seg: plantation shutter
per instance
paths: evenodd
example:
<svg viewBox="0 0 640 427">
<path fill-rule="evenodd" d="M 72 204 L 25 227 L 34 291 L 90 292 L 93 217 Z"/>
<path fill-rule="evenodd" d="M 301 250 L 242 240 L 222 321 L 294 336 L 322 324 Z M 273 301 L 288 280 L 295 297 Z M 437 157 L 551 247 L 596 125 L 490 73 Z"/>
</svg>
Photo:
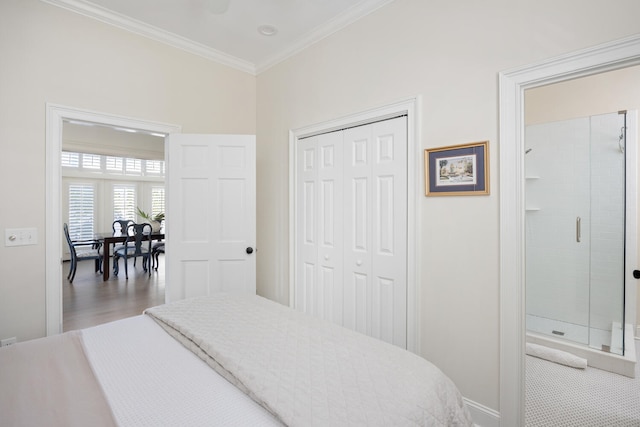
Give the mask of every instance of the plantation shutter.
<svg viewBox="0 0 640 427">
<path fill-rule="evenodd" d="M 152 192 L 152 205 L 151 214 L 153 218 L 158 214 L 165 212 L 165 187 L 152 187 L 151 194 Z"/>
<path fill-rule="evenodd" d="M 93 185 L 89 184 L 70 184 L 69 189 L 69 229 L 70 237 L 74 240 L 88 240 L 94 238 L 94 217 L 95 189 Z"/>
<path fill-rule="evenodd" d="M 136 193 L 135 186 L 131 185 L 126 185 L 116 184 L 113 189 L 114 220 L 131 220 L 135 222 L 136 214 Z"/>
</svg>

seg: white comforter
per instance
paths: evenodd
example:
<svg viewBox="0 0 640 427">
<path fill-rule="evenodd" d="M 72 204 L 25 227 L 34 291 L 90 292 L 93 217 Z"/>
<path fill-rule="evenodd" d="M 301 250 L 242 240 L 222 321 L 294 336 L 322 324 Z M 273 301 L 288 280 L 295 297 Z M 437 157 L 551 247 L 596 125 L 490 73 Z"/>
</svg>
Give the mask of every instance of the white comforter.
<svg viewBox="0 0 640 427">
<path fill-rule="evenodd" d="M 145 313 L 155 318 L 171 334 L 180 340 L 219 372 L 286 424 L 292 426 L 384 425 L 472 426 L 471 418 L 456 387 L 438 368 L 414 354 L 383 342 L 304 314 L 257 296 L 243 296 L 220 293 L 212 296 L 189 299 L 149 309 Z"/>
</svg>

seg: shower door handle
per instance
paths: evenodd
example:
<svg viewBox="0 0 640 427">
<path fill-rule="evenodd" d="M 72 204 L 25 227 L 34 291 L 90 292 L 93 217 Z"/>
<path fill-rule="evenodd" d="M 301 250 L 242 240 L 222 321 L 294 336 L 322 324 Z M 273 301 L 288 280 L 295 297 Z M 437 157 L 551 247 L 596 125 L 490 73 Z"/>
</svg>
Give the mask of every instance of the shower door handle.
<svg viewBox="0 0 640 427">
<path fill-rule="evenodd" d="M 581 240 L 581 219 L 582 218 L 578 217 L 576 219 L 576 242 L 578 242 L 578 244 Z"/>
</svg>

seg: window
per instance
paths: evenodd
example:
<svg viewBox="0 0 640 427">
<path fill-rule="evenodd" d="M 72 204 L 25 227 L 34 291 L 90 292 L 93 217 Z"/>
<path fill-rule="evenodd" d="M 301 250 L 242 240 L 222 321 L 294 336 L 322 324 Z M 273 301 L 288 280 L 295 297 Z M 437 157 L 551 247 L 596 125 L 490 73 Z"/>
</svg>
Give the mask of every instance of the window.
<svg viewBox="0 0 640 427">
<path fill-rule="evenodd" d="M 136 215 L 136 190 L 134 185 L 115 184 L 113 188 L 113 201 L 114 207 L 113 216 L 114 220 L 131 220 L 135 221 Z"/>
<path fill-rule="evenodd" d="M 152 217 L 160 213 L 165 213 L 165 187 L 157 187 L 152 187 L 151 191 L 152 199 L 152 206 L 151 213 Z"/>
<path fill-rule="evenodd" d="M 100 155 L 88 154 L 83 154 L 82 157 L 82 167 L 85 169 L 90 169 L 97 170 L 101 169 L 101 157 Z"/>
<path fill-rule="evenodd" d="M 107 171 L 122 172 L 123 170 L 123 158 L 119 157 L 106 156 L 106 169 Z"/>
<path fill-rule="evenodd" d="M 80 164 L 80 154 L 78 153 L 66 152 L 62 152 L 61 161 L 61 163 L 63 167 L 67 167 L 78 168 Z"/>
<path fill-rule="evenodd" d="M 156 178 L 160 178 L 164 177 L 165 171 L 165 162 L 162 160 L 147 160 L 114 156 L 106 156 L 95 154 L 72 152 L 63 151 L 61 157 L 61 165 L 66 168 L 73 168 L 80 172 L 89 172 L 93 175 L 99 173 L 113 175 L 125 175 L 148 176 Z"/>
<path fill-rule="evenodd" d="M 70 237 L 74 240 L 85 240 L 94 238 L 94 219 L 95 189 L 93 185 L 89 184 L 69 184 L 69 231 Z"/>
<path fill-rule="evenodd" d="M 139 175 L 142 174 L 142 160 L 139 159 L 127 158 L 125 160 L 125 165 L 126 173 L 129 174 L 135 174 Z"/>
<path fill-rule="evenodd" d="M 163 175 L 164 173 L 164 161 L 154 160 L 147 160 L 146 163 L 146 174 L 149 175 Z"/>
</svg>

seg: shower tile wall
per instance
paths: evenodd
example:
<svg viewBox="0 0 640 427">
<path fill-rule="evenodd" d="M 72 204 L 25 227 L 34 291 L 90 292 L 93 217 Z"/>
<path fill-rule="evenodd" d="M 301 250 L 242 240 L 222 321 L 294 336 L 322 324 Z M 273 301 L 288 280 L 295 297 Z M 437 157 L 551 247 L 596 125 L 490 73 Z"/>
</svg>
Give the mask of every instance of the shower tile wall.
<svg viewBox="0 0 640 427">
<path fill-rule="evenodd" d="M 588 241 L 588 225 L 589 199 L 588 151 L 584 147 L 584 142 L 589 140 L 588 118 L 531 126 L 526 129 L 526 148 L 531 150 L 526 156 L 526 300 L 527 314 L 566 323 L 588 327 L 589 315 L 589 258 L 587 245 L 576 243 L 576 218 L 580 215 L 582 224 L 582 241 Z M 567 333 L 567 329 L 557 331 Z M 551 334 L 550 330 L 541 332 Z"/>
<path fill-rule="evenodd" d="M 527 328 L 551 335 L 553 330 L 566 333 L 565 338 L 585 344 L 589 343 L 589 325 L 607 331 L 611 329 L 612 319 L 622 319 L 622 271 L 623 223 L 624 172 L 617 165 L 623 165 L 624 158 L 617 145 L 617 134 L 611 132 L 611 118 L 596 116 L 526 127 L 526 148 L 532 150 L 525 156 L 526 172 L 526 292 Z M 611 341 L 606 333 L 591 336 L 591 344 L 598 346 Z M 581 241 L 577 242 L 577 217 L 581 222 Z"/>
</svg>

